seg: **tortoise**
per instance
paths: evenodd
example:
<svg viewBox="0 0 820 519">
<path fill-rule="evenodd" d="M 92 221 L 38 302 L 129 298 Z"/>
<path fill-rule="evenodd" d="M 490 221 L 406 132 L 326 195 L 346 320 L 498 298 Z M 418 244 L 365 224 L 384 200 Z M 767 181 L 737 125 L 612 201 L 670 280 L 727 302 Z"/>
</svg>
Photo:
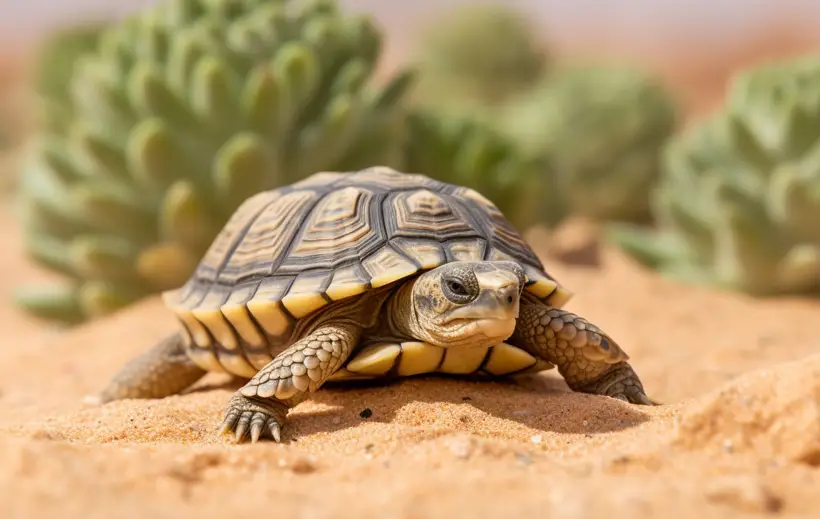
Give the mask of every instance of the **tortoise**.
<svg viewBox="0 0 820 519">
<path fill-rule="evenodd" d="M 382 166 L 353 171 L 315 173 L 299 182 L 250 196 L 231 216 L 183 287 L 162 293 L 163 301 L 180 323 L 178 329 L 122 368 L 95 398 L 100 404 L 123 398 L 160 398 L 180 393 L 208 372 L 225 372 L 248 381 L 229 399 L 220 431 L 233 434 L 238 442 L 271 438 L 279 443 L 288 410 L 329 381 L 399 377 L 438 373 L 457 376 L 502 377 L 556 368 L 573 391 L 608 396 L 639 405 L 652 405 L 622 348 L 596 325 L 562 308 L 573 294 L 547 273 L 538 257 L 497 207 L 477 190 Z"/>
</svg>

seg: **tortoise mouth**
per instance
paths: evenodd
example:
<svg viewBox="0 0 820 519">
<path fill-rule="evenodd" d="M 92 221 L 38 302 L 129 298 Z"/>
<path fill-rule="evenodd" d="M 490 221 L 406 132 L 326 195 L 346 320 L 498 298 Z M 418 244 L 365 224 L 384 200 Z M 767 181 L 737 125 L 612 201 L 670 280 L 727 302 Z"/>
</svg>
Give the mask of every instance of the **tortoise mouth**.
<svg viewBox="0 0 820 519">
<path fill-rule="evenodd" d="M 458 318 L 448 321 L 447 326 L 452 328 L 465 336 L 482 336 L 488 338 L 502 340 L 512 335 L 517 322 L 514 317 L 504 316 L 496 316 L 492 317 L 470 318 Z"/>
</svg>

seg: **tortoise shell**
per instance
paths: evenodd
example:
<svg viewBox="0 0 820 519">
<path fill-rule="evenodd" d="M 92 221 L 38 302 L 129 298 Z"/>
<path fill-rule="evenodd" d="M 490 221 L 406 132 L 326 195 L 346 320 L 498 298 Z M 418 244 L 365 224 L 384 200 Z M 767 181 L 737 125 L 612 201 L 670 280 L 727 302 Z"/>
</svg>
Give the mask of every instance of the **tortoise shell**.
<svg viewBox="0 0 820 519">
<path fill-rule="evenodd" d="M 513 260 L 521 264 L 527 276 L 526 290 L 554 307 L 562 307 L 572 295 L 547 273 L 535 253 L 493 203 L 473 189 L 438 181 L 423 175 L 404 173 L 385 167 L 374 167 L 355 172 L 320 172 L 293 184 L 257 194 L 244 201 L 227 222 L 187 282 L 179 289 L 163 293 L 164 302 L 181 321 L 191 358 L 206 369 L 250 376 L 271 360 L 270 344 L 286 345 L 295 322 L 332 302 L 351 297 L 456 260 Z M 216 355 L 217 350 L 238 353 L 234 355 Z"/>
</svg>

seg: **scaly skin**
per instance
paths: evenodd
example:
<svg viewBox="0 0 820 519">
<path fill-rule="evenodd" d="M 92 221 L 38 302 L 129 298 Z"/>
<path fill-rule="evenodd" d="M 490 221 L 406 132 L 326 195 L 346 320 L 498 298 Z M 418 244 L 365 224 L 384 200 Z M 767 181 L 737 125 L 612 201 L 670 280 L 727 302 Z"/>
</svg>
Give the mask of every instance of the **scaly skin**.
<svg viewBox="0 0 820 519">
<path fill-rule="evenodd" d="M 222 425 L 222 433 L 233 432 L 237 442 L 243 442 L 249 434 L 253 443 L 263 436 L 279 442 L 288 411 L 306 398 L 310 393 L 318 390 L 330 376 L 340 369 L 358 344 L 364 329 L 372 327 L 376 322 L 383 304 L 392 292 L 388 289 L 383 288 L 368 292 L 362 296 L 335 303 L 300 321 L 293 333 L 294 342 L 265 366 L 233 396 L 226 409 Z"/>
<path fill-rule="evenodd" d="M 654 405 L 647 397 L 639 378 L 627 361 L 629 357 L 608 335 L 585 319 L 568 311 L 551 307 L 526 294 L 522 298 L 519 320 L 510 342 L 556 365 L 559 372 L 573 391 L 608 396 L 636 404 Z"/>
<path fill-rule="evenodd" d="M 234 395 L 228 406 L 223 423 L 223 432 L 234 431 L 237 442 L 242 442 L 249 431 L 253 443 L 263 435 L 279 442 L 288 409 L 298 404 L 311 392 L 318 390 L 327 379 L 342 366 L 352 352 L 361 335 L 362 327 L 352 322 L 328 322 L 293 344 L 260 370 L 253 378 Z"/>
<path fill-rule="evenodd" d="M 185 351 L 184 340 L 180 333 L 174 333 L 165 338 L 152 348 L 128 363 L 115 375 L 104 390 L 97 396 L 89 399 L 101 404 L 120 399 L 145 399 L 162 398 L 179 393 L 203 377 L 207 373 L 189 359 Z"/>
</svg>

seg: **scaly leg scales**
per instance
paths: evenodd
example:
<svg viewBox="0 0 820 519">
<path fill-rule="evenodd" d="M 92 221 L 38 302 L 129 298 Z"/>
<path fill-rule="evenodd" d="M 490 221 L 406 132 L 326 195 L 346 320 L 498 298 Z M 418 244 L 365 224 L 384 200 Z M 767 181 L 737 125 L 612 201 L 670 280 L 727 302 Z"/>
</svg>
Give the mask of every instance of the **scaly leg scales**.
<svg viewBox="0 0 820 519">
<path fill-rule="evenodd" d="M 619 345 L 600 329 L 583 318 L 565 310 L 554 308 L 540 302 L 528 300 L 522 302 L 518 323 L 511 339 L 513 343 L 556 365 L 569 387 L 575 391 L 609 396 L 636 404 L 653 405 L 646 395 L 640 379 L 627 362 L 629 358 Z"/>
<path fill-rule="evenodd" d="M 361 334 L 361 328 L 354 324 L 323 324 L 313 332 L 293 344 L 260 370 L 253 378 L 234 395 L 228 406 L 223 423 L 223 432 L 235 431 L 236 441 L 242 441 L 249 431 L 252 442 L 256 442 L 263 434 L 279 442 L 281 431 L 288 409 L 299 403 L 311 392 L 318 390 L 327 379 L 344 364 L 351 353 Z"/>
</svg>

